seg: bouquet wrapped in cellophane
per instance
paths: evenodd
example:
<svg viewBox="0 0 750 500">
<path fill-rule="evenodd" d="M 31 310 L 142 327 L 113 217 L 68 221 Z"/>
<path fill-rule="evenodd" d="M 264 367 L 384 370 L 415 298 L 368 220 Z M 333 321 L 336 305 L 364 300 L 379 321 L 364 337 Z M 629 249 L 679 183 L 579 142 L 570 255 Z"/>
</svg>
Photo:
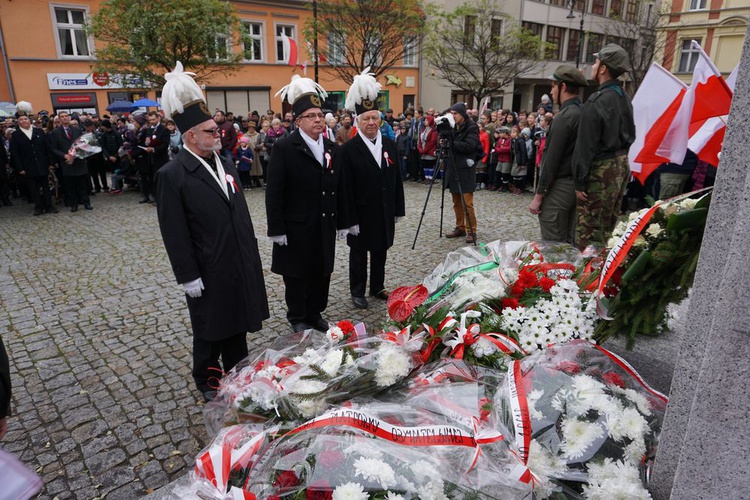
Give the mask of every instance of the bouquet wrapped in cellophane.
<svg viewBox="0 0 750 500">
<path fill-rule="evenodd" d="M 513 441 L 523 462 L 534 476 L 536 498 L 554 497 L 556 493 L 591 499 L 630 499 L 651 498 L 644 485 L 649 475 L 668 398 L 647 385 L 626 362 L 614 354 L 588 341 L 575 340 L 564 344 L 554 345 L 510 365 L 502 388 L 497 392 L 493 407 L 499 428 Z"/>
<path fill-rule="evenodd" d="M 323 336 L 313 331 L 281 337 L 273 346 L 259 350 L 231 370 L 221 381 L 216 399 L 207 405 L 205 412 L 206 425 L 210 435 L 215 435 L 222 426 L 245 422 L 266 423 L 290 423 L 303 421 L 323 413 L 328 407 L 361 395 L 371 395 L 391 386 L 405 377 L 422 362 L 418 352 L 422 344 L 422 336 L 412 336 L 407 329 L 400 332 L 387 332 L 374 336 L 368 335 L 361 323 L 356 326 L 347 321 L 342 321 L 331 327 Z"/>
<path fill-rule="evenodd" d="M 100 153 L 102 149 L 95 134 L 91 132 L 87 132 L 78 137 L 71 146 L 68 153 L 78 159 L 84 159 L 95 154 Z"/>
</svg>

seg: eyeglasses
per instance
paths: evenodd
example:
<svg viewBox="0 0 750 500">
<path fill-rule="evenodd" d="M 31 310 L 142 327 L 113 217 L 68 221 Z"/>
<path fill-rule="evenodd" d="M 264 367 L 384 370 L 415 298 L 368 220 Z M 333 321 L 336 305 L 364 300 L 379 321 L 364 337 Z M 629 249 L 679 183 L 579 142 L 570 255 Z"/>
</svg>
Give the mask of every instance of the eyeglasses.
<svg viewBox="0 0 750 500">
<path fill-rule="evenodd" d="M 205 129 L 201 129 L 201 131 L 206 133 L 210 135 L 219 135 L 219 130 L 221 130 L 217 127 L 218 128 Z"/>
<path fill-rule="evenodd" d="M 309 113 L 311 114 L 303 115 L 299 116 L 300 119 L 306 119 L 304 118 L 311 119 L 324 119 L 325 115 L 322 113 Z"/>
</svg>

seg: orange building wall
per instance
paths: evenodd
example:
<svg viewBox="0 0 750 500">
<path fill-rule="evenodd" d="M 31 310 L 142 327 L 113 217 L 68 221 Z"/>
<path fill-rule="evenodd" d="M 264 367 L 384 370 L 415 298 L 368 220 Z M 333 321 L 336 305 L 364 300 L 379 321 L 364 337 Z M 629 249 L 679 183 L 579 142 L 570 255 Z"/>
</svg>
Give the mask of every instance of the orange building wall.
<svg viewBox="0 0 750 500">
<path fill-rule="evenodd" d="M 0 0 L 0 20 L 9 60 L 10 72 L 16 100 L 26 100 L 33 104 L 35 111 L 43 109 L 53 110 L 52 95 L 71 92 L 50 90 L 47 79 L 47 73 L 76 73 L 87 74 L 91 72 L 89 60 L 59 59 L 56 47 L 56 37 L 49 0 L 26 0 L 18 1 Z M 309 57 L 301 32 L 306 19 L 313 13 L 301 7 L 288 7 L 288 2 L 239 1 L 234 4 L 240 18 L 246 20 L 261 21 L 265 23 L 265 63 L 244 63 L 238 72 L 227 76 L 215 76 L 205 82 L 206 90 L 219 89 L 236 90 L 249 88 L 270 87 L 268 94 L 271 108 L 278 112 L 282 109 L 280 98 L 273 97 L 277 90 L 288 83 L 294 73 L 302 74 L 302 69 L 275 63 L 275 50 L 274 23 L 296 24 L 299 52 L 299 64 L 304 63 Z M 381 78 L 383 89 L 389 92 L 390 106 L 400 113 L 404 94 L 415 94 L 415 102 L 419 102 L 418 79 L 418 67 L 406 68 L 392 68 L 388 73 L 398 76 L 403 82 L 401 86 L 385 85 L 385 78 Z M 344 91 L 349 87 L 320 66 L 320 84 L 329 91 Z M 87 9 L 93 14 L 99 8 L 100 0 L 56 0 L 53 5 Z M 93 92 L 96 96 L 98 112 L 103 114 L 110 100 L 109 92 L 119 92 L 123 90 L 111 89 L 87 90 L 79 91 L 85 93 Z M 0 100 L 11 101 L 7 80 L 0 62 Z M 405 88 L 406 76 L 414 77 L 415 87 Z M 309 63 L 306 76 L 313 78 L 313 66 Z M 156 88 L 146 93 L 149 98 L 157 98 Z M 325 43 L 325 37 L 321 35 L 319 43 Z M 240 46 L 234 46 L 234 52 L 240 51 Z"/>
</svg>

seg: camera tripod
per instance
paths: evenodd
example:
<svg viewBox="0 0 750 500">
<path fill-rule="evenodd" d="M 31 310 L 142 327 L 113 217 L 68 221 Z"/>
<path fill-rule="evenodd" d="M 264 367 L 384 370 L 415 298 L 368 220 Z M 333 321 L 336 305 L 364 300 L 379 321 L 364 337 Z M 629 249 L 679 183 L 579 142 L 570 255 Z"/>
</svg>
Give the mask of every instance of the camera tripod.
<svg viewBox="0 0 750 500">
<path fill-rule="evenodd" d="M 477 246 L 477 239 L 473 222 L 470 218 L 463 191 L 455 164 L 450 136 L 441 134 L 439 138 L 436 162 L 433 170 L 433 174 L 415 235 L 411 249 L 414 250 L 423 221 L 434 184 L 440 172 L 444 172 L 441 193 L 440 214 L 439 237 L 443 236 L 444 201 L 448 171 L 452 172 L 452 178 L 456 183 L 461 200 L 463 210 L 468 234 L 472 237 L 473 245 Z"/>
</svg>

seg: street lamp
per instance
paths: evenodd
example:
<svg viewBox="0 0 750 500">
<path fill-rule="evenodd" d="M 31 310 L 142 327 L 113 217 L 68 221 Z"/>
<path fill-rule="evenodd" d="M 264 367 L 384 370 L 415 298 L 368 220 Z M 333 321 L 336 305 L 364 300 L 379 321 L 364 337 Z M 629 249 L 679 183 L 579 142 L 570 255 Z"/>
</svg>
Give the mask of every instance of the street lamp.
<svg viewBox="0 0 750 500">
<path fill-rule="evenodd" d="M 577 50 L 576 55 L 576 68 L 578 68 L 580 64 L 581 58 L 581 53 L 583 48 L 584 28 L 584 20 L 586 4 L 586 0 L 582 0 L 582 5 L 580 21 L 579 28 L 579 33 Z M 573 10 L 577 0 L 569 0 L 568 3 L 570 10 L 566 18 L 569 19 L 574 19 L 575 17 Z"/>
</svg>

